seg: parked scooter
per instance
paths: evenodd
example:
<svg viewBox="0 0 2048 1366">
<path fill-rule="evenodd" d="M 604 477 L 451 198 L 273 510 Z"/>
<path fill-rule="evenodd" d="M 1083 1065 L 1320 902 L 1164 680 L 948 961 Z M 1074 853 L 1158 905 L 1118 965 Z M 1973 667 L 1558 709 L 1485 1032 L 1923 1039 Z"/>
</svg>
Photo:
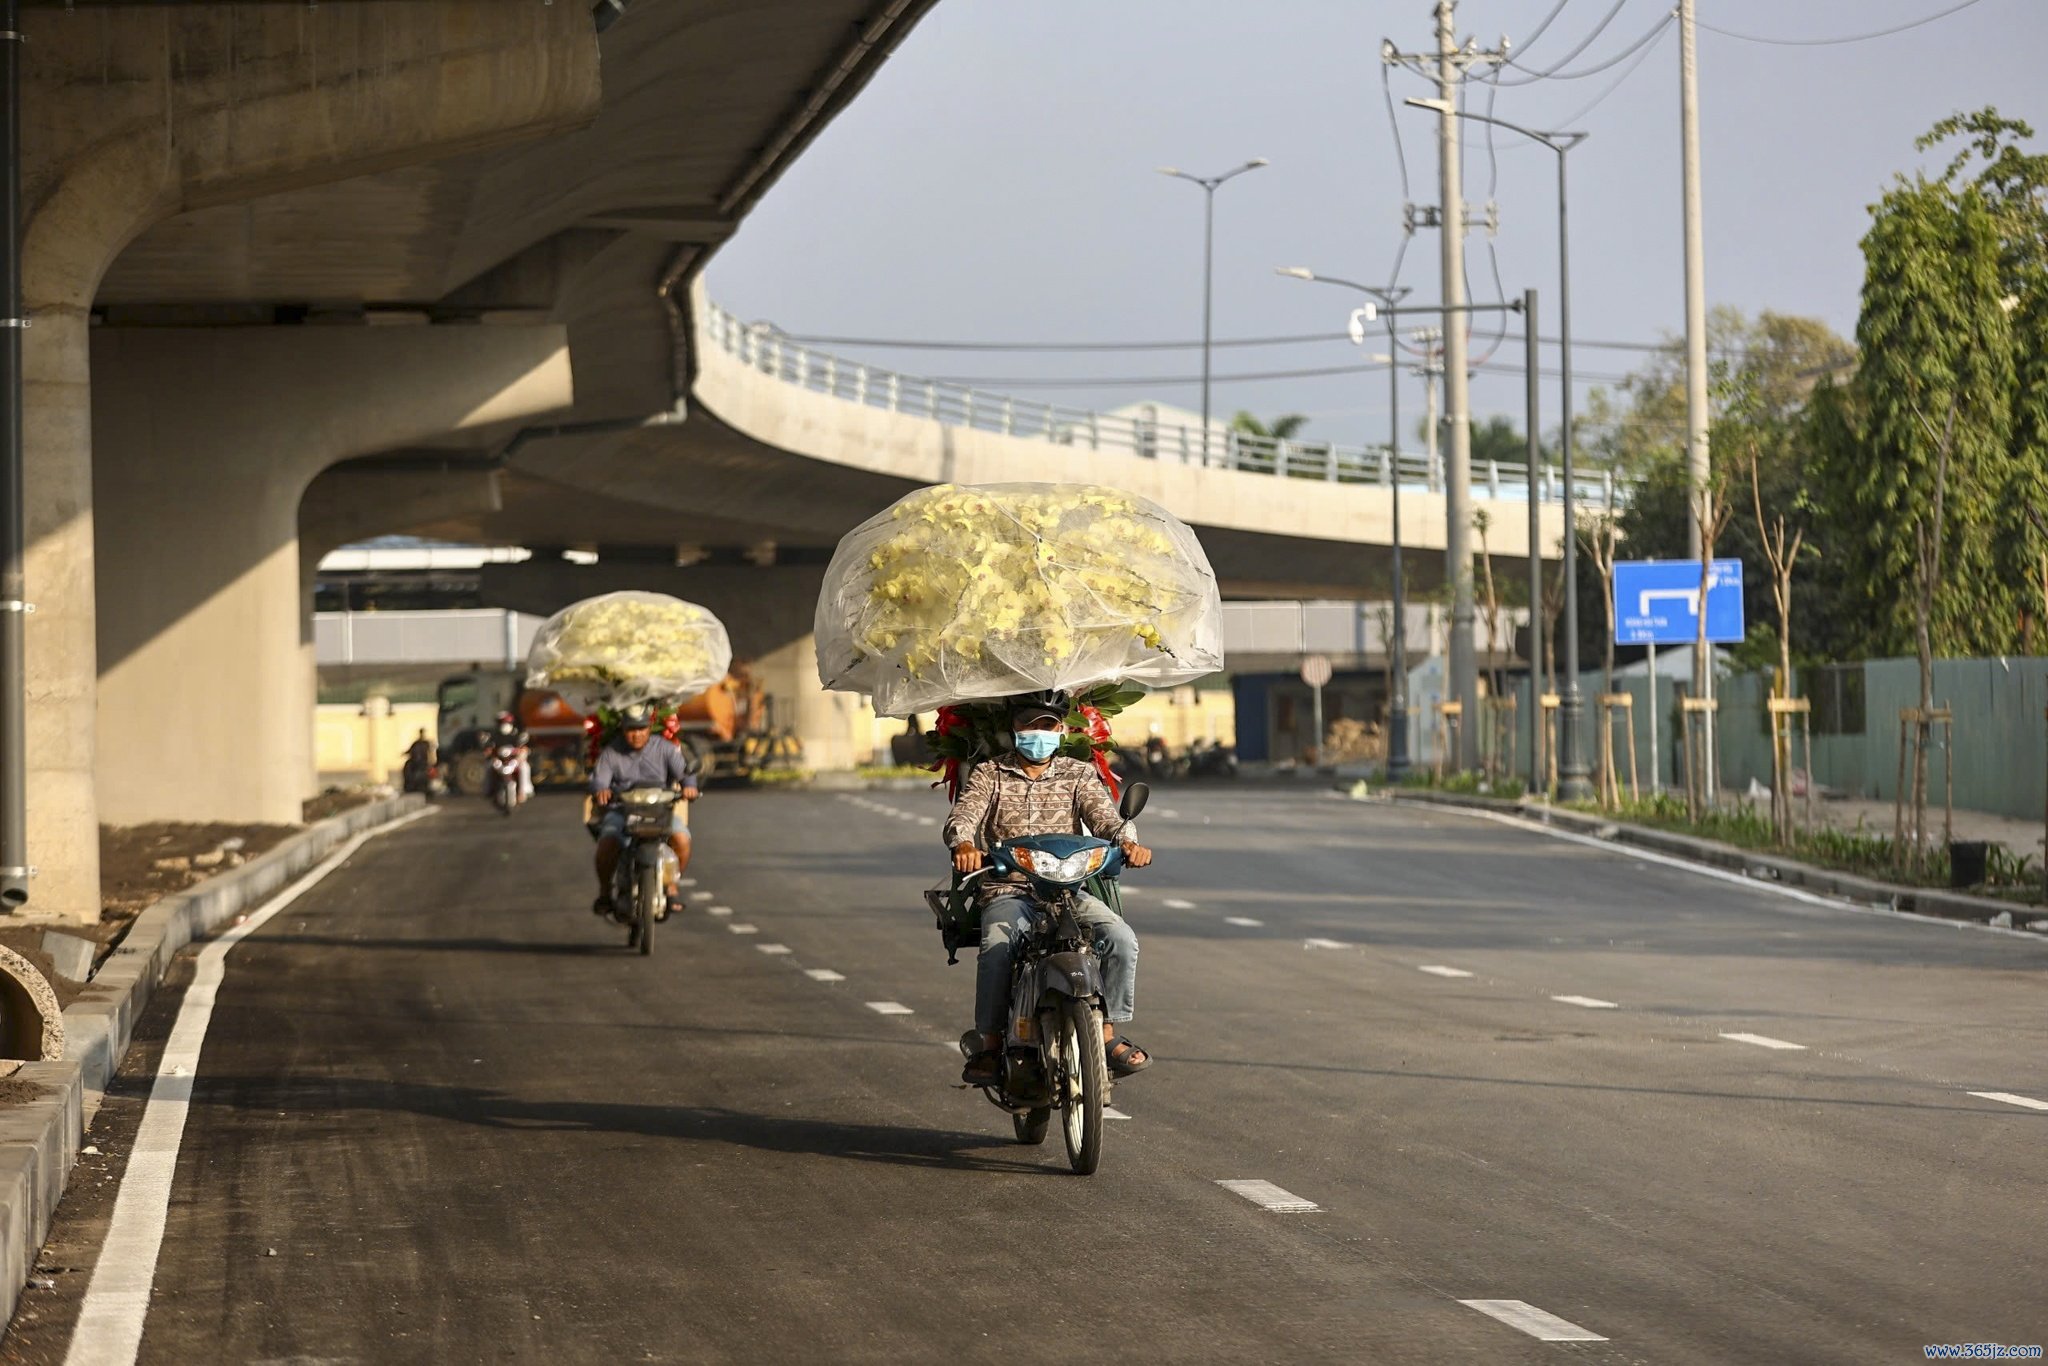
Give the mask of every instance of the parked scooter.
<svg viewBox="0 0 2048 1366">
<path fill-rule="evenodd" d="M 1035 911 L 1030 929 L 1014 944 L 1009 1017 L 999 1083 L 982 1089 L 992 1102 L 1012 1115 L 1017 1141 L 1032 1145 L 1044 1142 L 1054 1110 L 1061 1112 L 1063 1138 L 1072 1171 L 1086 1176 L 1097 1171 L 1111 1086 L 1105 1055 L 1101 966 L 1090 939 L 1073 915 L 1081 891 L 1093 890 L 1112 906 L 1118 904 L 1113 882 L 1125 865 L 1120 846 L 1097 837 L 1061 834 L 1005 839 L 990 852 L 987 869 L 960 880 L 965 885 L 990 871 L 1024 876 Z M 1131 783 L 1119 806 L 1126 821 L 1137 818 L 1150 796 L 1145 783 Z"/>
</svg>

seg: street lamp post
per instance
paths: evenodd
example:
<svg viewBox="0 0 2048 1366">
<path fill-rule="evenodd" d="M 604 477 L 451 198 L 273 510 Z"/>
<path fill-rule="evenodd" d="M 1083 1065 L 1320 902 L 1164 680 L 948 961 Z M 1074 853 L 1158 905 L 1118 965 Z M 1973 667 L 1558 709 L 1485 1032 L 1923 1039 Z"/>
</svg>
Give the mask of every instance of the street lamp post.
<svg viewBox="0 0 2048 1366">
<path fill-rule="evenodd" d="M 1240 166 L 1217 176 L 1209 177 L 1198 176 L 1170 166 L 1158 168 L 1160 174 L 1186 180 L 1201 187 L 1205 193 L 1203 326 L 1201 400 L 1203 464 L 1209 464 L 1211 371 L 1211 337 L 1213 278 L 1213 211 L 1215 191 L 1224 183 L 1241 174 L 1267 166 L 1269 162 L 1264 158 L 1255 158 Z"/>
<path fill-rule="evenodd" d="M 1557 158 L 1560 283 L 1560 350 L 1562 377 L 1562 414 L 1561 445 L 1564 523 L 1564 619 L 1561 630 L 1564 648 L 1564 675 L 1560 705 L 1560 794 L 1568 799 L 1583 799 L 1591 790 L 1579 739 L 1584 714 L 1579 684 L 1573 412 L 1568 236 L 1567 153 L 1586 139 L 1585 132 L 1537 131 L 1494 117 L 1452 108 L 1441 100 L 1409 98 L 1407 104 L 1505 128 L 1546 146 Z M 1528 363 L 1535 368 L 1533 351 Z"/>
<path fill-rule="evenodd" d="M 1389 347 L 1390 430 L 1389 462 L 1391 497 L 1391 572 L 1393 629 L 1390 645 L 1391 684 L 1388 711 L 1387 779 L 1398 782 L 1409 770 L 1405 647 L 1406 625 L 1400 507 L 1400 471 L 1398 459 L 1400 428 L 1398 396 L 1400 371 L 1395 309 L 1411 291 L 1408 287 L 1379 288 L 1347 280 L 1321 276 L 1304 267 L 1279 268 L 1277 273 L 1294 278 L 1346 287 L 1376 298 L 1384 310 Z"/>
</svg>

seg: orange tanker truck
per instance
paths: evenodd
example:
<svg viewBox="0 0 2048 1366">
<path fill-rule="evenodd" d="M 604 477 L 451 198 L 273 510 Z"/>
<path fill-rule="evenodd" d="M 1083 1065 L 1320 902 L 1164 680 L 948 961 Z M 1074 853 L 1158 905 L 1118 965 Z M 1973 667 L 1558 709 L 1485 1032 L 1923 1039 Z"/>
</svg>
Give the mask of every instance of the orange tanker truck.
<svg viewBox="0 0 2048 1366">
<path fill-rule="evenodd" d="M 521 673 L 508 670 L 482 670 L 451 676 L 438 689 L 440 754 L 452 788 L 465 794 L 484 791 L 488 742 L 499 714 L 511 710 L 529 735 L 534 783 L 579 785 L 587 778 L 587 719 L 554 692 L 525 687 Z M 793 735 L 773 729 L 771 703 L 744 664 L 735 663 L 724 681 L 677 707 L 678 741 L 695 755 L 703 776 L 746 777 L 759 768 L 796 765 L 802 753 Z"/>
</svg>

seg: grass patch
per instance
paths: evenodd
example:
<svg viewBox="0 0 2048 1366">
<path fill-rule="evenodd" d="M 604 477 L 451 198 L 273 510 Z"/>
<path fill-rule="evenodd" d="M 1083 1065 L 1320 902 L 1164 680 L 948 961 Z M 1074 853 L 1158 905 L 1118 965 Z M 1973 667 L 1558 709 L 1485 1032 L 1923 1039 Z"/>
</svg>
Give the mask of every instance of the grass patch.
<svg viewBox="0 0 2048 1366">
<path fill-rule="evenodd" d="M 1592 802 L 1571 803 L 1572 809 L 1757 851 L 1780 853 L 1831 869 L 1914 886 L 1949 888 L 1950 852 L 1942 846 L 1928 849 L 1916 866 L 1901 858 L 1895 840 L 1861 824 L 1851 831 L 1820 827 L 1808 832 L 1794 831 L 1789 845 L 1780 843 L 1767 810 L 1737 802 L 1707 812 L 1697 821 L 1690 818 L 1684 798 L 1659 792 L 1608 810 Z M 1988 849 L 1986 883 L 1962 890 L 2025 904 L 2041 904 L 2044 895 L 2040 862 L 1993 844 Z"/>
</svg>

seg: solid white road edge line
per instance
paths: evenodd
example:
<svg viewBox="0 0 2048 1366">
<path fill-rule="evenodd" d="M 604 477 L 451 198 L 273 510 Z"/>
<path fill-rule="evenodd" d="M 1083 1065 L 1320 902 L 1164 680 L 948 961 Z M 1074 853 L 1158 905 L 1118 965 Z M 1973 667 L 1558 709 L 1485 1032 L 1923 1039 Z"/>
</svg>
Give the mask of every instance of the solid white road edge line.
<svg viewBox="0 0 2048 1366">
<path fill-rule="evenodd" d="M 2048 1111 L 2048 1102 L 2014 1094 L 2001 1092 L 1985 1092 L 1971 1091 L 1968 1095 L 1993 1101 L 2039 1111 Z"/>
<path fill-rule="evenodd" d="M 1550 997 L 1553 1001 L 1591 1009 L 1618 1009 L 1617 1003 L 1590 997 L 1575 995 L 1554 995 Z"/>
<path fill-rule="evenodd" d="M 1792 1051 L 1805 1051 L 1808 1046 L 1766 1036 L 1743 1032 L 1721 1032 L 1718 1037 L 1770 1049 Z"/>
<path fill-rule="evenodd" d="M 1425 973 L 1447 978 L 1471 978 L 1474 974 L 1469 971 L 1443 965 L 1422 965 L 1418 969 Z"/>
<path fill-rule="evenodd" d="M 67 1366 L 132 1366 L 138 1356 L 164 1232 L 175 1170 L 205 1037 L 224 977 L 226 956 L 234 947 L 340 867 L 368 840 L 436 812 L 428 807 L 353 836 L 326 859 L 201 950 L 159 1064 L 65 1362 Z"/>
<path fill-rule="evenodd" d="M 1218 1179 L 1217 1184 L 1270 1211 L 1292 1213 L 1319 1212 L 1319 1208 L 1314 1202 L 1299 1197 L 1268 1181 L 1253 1179 Z"/>
<path fill-rule="evenodd" d="M 1458 1302 L 1542 1341 L 1605 1341 L 1609 1340 L 1520 1300 L 1488 1300 L 1466 1299 Z"/>
<path fill-rule="evenodd" d="M 2040 942 L 2040 933 L 1863 904 L 1842 897 L 1819 894 L 1660 853 L 1551 827 L 1535 820 L 1469 808 L 1426 803 L 1426 809 L 1488 821 L 1638 860 L 1660 865 L 1826 909 L 1955 929 L 1969 929 Z M 1415 810 L 1419 807 L 1403 803 L 1404 809 Z"/>
</svg>

